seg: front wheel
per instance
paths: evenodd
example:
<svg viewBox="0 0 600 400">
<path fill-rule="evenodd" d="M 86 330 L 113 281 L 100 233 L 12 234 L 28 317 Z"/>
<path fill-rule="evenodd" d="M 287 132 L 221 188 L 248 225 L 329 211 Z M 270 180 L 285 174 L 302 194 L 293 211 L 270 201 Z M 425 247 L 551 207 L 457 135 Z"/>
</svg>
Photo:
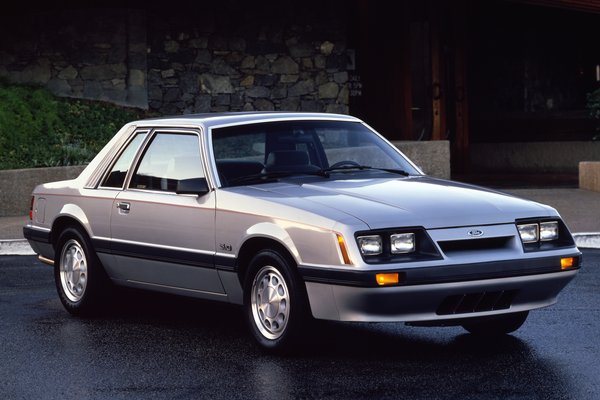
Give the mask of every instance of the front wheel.
<svg viewBox="0 0 600 400">
<path fill-rule="evenodd" d="M 271 351 L 284 352 L 290 350 L 293 344 L 297 342 L 302 322 L 308 320 L 308 310 L 307 303 L 301 280 L 288 260 L 276 251 L 272 250 L 263 250 L 256 255 L 250 263 L 244 284 L 244 304 L 246 319 L 252 334 L 259 344 L 264 348 Z"/>
<path fill-rule="evenodd" d="M 520 328 L 527 319 L 529 311 L 522 311 L 524 312 L 519 312 L 494 316 L 478 318 L 463 324 L 463 328 L 475 335 L 488 336 L 495 336 L 508 334 L 513 332 Z"/>
<path fill-rule="evenodd" d="M 57 291 L 64 308 L 72 314 L 82 316 L 92 315 L 99 310 L 107 298 L 110 287 L 109 280 L 90 244 L 88 237 L 77 228 L 69 227 L 62 232 L 58 241 L 54 266 L 54 274 Z"/>
</svg>

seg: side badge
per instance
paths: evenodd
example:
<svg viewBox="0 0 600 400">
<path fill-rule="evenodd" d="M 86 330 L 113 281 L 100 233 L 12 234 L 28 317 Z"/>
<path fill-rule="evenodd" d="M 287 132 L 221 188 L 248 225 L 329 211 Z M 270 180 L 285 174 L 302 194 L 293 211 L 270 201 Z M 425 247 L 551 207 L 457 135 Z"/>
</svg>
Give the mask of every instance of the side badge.
<svg viewBox="0 0 600 400">
<path fill-rule="evenodd" d="M 478 229 L 475 229 L 470 231 L 469 230 L 468 235 L 471 237 L 479 237 L 483 236 L 484 232 L 483 231 Z"/>
<path fill-rule="evenodd" d="M 225 251 L 230 252 L 232 251 L 232 245 L 228 244 L 219 244 L 219 247 L 221 251 Z"/>
</svg>

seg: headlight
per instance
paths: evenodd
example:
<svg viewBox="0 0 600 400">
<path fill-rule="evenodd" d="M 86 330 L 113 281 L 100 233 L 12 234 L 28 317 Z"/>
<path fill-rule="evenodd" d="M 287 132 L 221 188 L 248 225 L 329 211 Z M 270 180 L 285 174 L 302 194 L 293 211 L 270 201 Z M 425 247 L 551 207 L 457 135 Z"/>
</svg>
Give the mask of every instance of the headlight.
<svg viewBox="0 0 600 400">
<path fill-rule="evenodd" d="M 559 233 L 560 229 L 558 221 L 548 221 L 546 222 L 519 224 L 517 226 L 521 239 L 524 244 L 542 242 L 554 241 L 559 239 Z"/>
<path fill-rule="evenodd" d="M 531 224 L 516 225 L 517 226 L 521 239 L 523 243 L 533 243 L 538 241 L 539 233 L 539 226 L 536 222 Z"/>
<path fill-rule="evenodd" d="M 382 240 L 381 236 L 377 235 L 371 235 L 367 236 L 361 236 L 357 237 L 357 241 L 359 245 L 360 250 L 362 254 L 367 256 L 372 255 L 378 255 L 382 253 Z"/>
<path fill-rule="evenodd" d="M 522 244 L 524 252 L 547 251 L 562 248 L 574 247 L 575 243 L 568 229 L 561 219 L 539 217 L 541 218 L 532 218 L 516 220 L 516 225 Z"/>
<path fill-rule="evenodd" d="M 364 261 L 368 264 L 405 263 L 418 261 L 443 260 L 443 256 L 439 252 L 439 250 L 427 233 L 423 227 L 414 226 L 412 227 L 393 227 L 381 229 L 355 232 L 356 244 Z"/>
<path fill-rule="evenodd" d="M 553 221 L 551 222 L 541 222 L 540 225 L 540 232 L 539 230 L 540 241 L 546 241 L 557 240 L 559 237 L 559 226 L 557 221 Z"/>
<path fill-rule="evenodd" d="M 415 237 L 414 233 L 402 233 L 398 234 L 392 234 L 390 237 L 390 249 L 392 254 L 397 254 L 410 253 L 415 251 Z"/>
</svg>

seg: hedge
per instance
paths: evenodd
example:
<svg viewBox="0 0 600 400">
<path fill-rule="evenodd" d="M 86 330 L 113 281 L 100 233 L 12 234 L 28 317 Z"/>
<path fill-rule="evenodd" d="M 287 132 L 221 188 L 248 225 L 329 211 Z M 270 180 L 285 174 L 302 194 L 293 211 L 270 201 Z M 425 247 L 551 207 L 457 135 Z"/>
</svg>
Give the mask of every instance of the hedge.
<svg viewBox="0 0 600 400">
<path fill-rule="evenodd" d="M 115 133 L 127 122 L 145 117 L 145 111 L 122 107 L 104 102 L 56 97 L 47 90 L 42 88 L 12 85 L 0 81 L 0 169 L 11 169 L 41 167 L 79 165 L 88 163 Z"/>
</svg>

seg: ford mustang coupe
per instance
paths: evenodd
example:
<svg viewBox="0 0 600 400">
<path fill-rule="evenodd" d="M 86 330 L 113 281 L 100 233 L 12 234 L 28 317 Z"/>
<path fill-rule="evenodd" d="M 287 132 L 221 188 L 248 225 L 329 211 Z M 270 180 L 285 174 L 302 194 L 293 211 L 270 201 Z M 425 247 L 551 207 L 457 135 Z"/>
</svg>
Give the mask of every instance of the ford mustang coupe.
<svg viewBox="0 0 600 400">
<path fill-rule="evenodd" d="M 345 321 L 401 321 L 414 325 L 461 325 L 473 334 L 507 334 L 521 327 L 530 310 L 555 304 L 558 294 L 580 269 L 581 255 L 560 215 L 551 207 L 482 188 L 429 177 L 383 137 L 358 118 L 335 114 L 267 112 L 210 114 L 141 120 L 126 124 L 75 180 L 42 184 L 33 190 L 31 217 L 23 233 L 41 260 L 53 266 L 58 295 L 66 310 L 75 315 L 91 315 L 110 302 L 114 284 L 242 305 L 252 336 L 266 349 L 282 351 L 304 337 L 309 322 L 315 319 Z"/>
</svg>

